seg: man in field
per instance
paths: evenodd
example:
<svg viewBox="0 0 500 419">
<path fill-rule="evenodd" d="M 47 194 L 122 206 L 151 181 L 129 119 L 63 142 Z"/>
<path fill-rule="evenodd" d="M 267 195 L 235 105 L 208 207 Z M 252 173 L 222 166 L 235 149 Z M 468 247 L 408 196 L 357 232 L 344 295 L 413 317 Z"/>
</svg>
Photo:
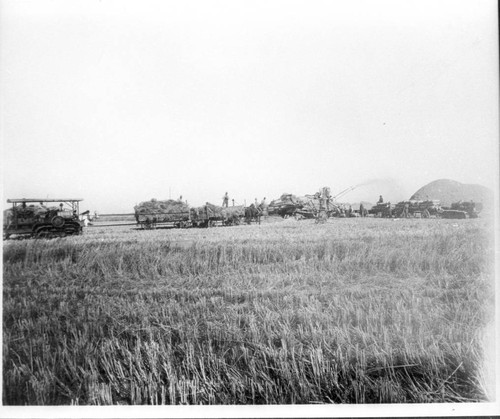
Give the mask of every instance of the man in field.
<svg viewBox="0 0 500 419">
<path fill-rule="evenodd" d="M 228 192 L 225 192 L 225 195 L 223 197 L 223 202 L 222 206 L 227 208 L 228 206 L 229 197 L 228 196 Z"/>
<path fill-rule="evenodd" d="M 365 217 L 365 215 L 364 210 L 365 212 L 364 206 L 361 202 L 360 205 L 360 209 L 359 207 L 360 217 Z"/>
<path fill-rule="evenodd" d="M 406 201 L 403 208 L 403 212 L 402 217 L 404 218 L 408 218 L 409 216 L 409 203 L 407 202 Z"/>
<path fill-rule="evenodd" d="M 268 215 L 267 206 L 266 197 L 264 197 L 261 202 L 260 207 L 263 215 L 266 220 Z"/>
</svg>

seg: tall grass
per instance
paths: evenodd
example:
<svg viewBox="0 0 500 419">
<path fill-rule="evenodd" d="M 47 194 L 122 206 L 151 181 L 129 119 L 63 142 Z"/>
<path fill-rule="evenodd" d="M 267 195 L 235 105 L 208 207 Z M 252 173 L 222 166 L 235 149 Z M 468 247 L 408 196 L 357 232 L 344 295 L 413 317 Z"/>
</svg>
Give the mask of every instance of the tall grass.
<svg viewBox="0 0 500 419">
<path fill-rule="evenodd" d="M 4 247 L 3 396 L 4 404 L 190 404 L 375 403 L 481 401 L 487 398 L 481 381 L 484 352 L 482 337 L 487 324 L 492 321 L 493 295 L 492 267 L 494 254 L 486 223 L 472 219 L 459 224 L 446 220 L 406 220 L 400 223 L 383 220 L 335 220 L 319 226 L 307 221 L 197 230 L 136 231 L 124 228 L 88 230 L 85 236 L 65 239 L 10 242 Z"/>
</svg>

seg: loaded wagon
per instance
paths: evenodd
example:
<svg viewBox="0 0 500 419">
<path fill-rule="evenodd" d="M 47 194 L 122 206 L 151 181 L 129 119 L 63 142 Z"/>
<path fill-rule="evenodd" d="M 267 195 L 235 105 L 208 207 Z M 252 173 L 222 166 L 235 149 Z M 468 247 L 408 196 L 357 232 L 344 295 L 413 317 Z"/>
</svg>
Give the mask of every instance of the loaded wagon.
<svg viewBox="0 0 500 419">
<path fill-rule="evenodd" d="M 160 226 L 165 227 L 175 227 L 179 228 L 188 227 L 191 225 L 190 216 L 190 209 L 188 205 L 181 201 L 172 200 L 160 201 L 152 199 L 154 200 L 142 202 L 134 207 L 134 211 L 137 224 L 144 229 L 154 229 Z"/>
<path fill-rule="evenodd" d="M 191 222 L 193 226 L 200 227 L 227 226 L 234 225 L 239 225 L 244 217 L 245 209 L 243 206 L 222 207 L 208 203 L 200 207 L 193 207 L 190 211 Z"/>
<path fill-rule="evenodd" d="M 395 205 L 393 213 L 395 217 L 402 218 L 406 218 L 410 217 L 415 218 L 421 218 L 438 217 L 442 211 L 439 200 L 427 200 L 423 201 L 417 200 L 409 200 L 405 201 L 402 201 Z"/>
<path fill-rule="evenodd" d="M 156 200 L 151 200 L 139 204 L 134 207 L 135 215 L 137 223 L 142 229 L 154 229 L 158 227 L 170 228 L 203 227 L 207 227 L 233 225 L 239 225 L 244 216 L 245 211 L 243 206 L 223 207 L 218 206 L 208 203 L 199 207 L 191 207 L 185 202 L 173 200 L 160 201 Z"/>
<path fill-rule="evenodd" d="M 392 218 L 394 213 L 395 205 L 394 205 L 389 202 L 383 202 L 381 203 L 379 202 L 371 208 L 368 212 L 369 214 L 379 218 Z"/>
<path fill-rule="evenodd" d="M 451 207 L 447 208 L 443 208 L 440 214 L 442 218 L 456 219 L 477 218 L 479 214 L 480 210 L 474 201 L 466 202 L 468 201 L 460 201 L 451 204 Z"/>
</svg>

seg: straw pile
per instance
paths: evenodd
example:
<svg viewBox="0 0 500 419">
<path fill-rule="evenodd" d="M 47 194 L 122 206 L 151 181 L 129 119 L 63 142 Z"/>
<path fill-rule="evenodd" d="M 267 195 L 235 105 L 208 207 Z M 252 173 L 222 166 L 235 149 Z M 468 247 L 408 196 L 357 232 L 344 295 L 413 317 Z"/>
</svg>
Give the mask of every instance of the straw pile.
<svg viewBox="0 0 500 419">
<path fill-rule="evenodd" d="M 208 202 L 207 202 L 205 206 L 206 208 L 206 212 L 208 216 L 209 219 L 214 220 L 221 220 L 223 217 L 223 207 L 212 204 Z"/>
<path fill-rule="evenodd" d="M 244 206 L 231 206 L 233 207 L 222 208 L 222 215 L 223 219 L 225 222 L 229 222 L 234 224 L 238 224 L 241 218 L 243 218 L 245 214 L 245 210 Z"/>
<path fill-rule="evenodd" d="M 189 220 L 189 206 L 185 203 L 181 201 L 171 200 L 167 200 L 161 201 L 153 199 L 149 201 L 142 202 L 133 208 L 137 219 L 141 222 L 149 221 L 164 222 L 170 222 L 185 221 Z"/>
<path fill-rule="evenodd" d="M 199 223 L 199 222 L 214 221 L 229 221 L 236 222 L 240 218 L 244 216 L 244 206 L 221 207 L 207 202 L 206 204 L 200 207 L 194 207 L 190 209 L 190 213 L 191 221 Z"/>
</svg>

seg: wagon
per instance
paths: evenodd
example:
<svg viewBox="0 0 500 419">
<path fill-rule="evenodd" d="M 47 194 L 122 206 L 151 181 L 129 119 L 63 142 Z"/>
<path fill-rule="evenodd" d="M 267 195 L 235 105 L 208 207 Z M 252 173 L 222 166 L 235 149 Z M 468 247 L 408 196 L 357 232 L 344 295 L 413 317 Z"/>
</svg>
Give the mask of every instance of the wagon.
<svg viewBox="0 0 500 419">
<path fill-rule="evenodd" d="M 407 201 L 402 201 L 395 205 L 393 213 L 396 217 L 404 217 L 421 218 L 438 217 L 442 211 L 439 200 L 427 200 L 423 201 L 417 200 L 409 200 Z M 405 213 L 405 206 L 407 210 L 407 213 Z"/>
<path fill-rule="evenodd" d="M 193 226 L 200 227 L 228 226 L 233 225 L 240 225 L 245 215 L 245 207 L 243 206 L 220 207 L 209 203 L 207 203 L 201 207 L 191 208 L 190 211 L 190 219 Z"/>
<path fill-rule="evenodd" d="M 191 224 L 189 216 L 189 212 L 167 213 L 169 214 L 155 213 L 151 212 L 149 213 L 136 214 L 136 220 L 142 229 L 156 229 L 157 227 L 161 227 L 182 228 L 189 227 Z"/>
<path fill-rule="evenodd" d="M 162 201 L 152 200 L 140 203 L 134 207 L 135 217 L 138 225 L 144 229 L 154 229 L 158 227 L 175 227 L 180 228 L 190 226 L 190 209 L 188 205 L 182 201 L 170 200 Z"/>
</svg>

